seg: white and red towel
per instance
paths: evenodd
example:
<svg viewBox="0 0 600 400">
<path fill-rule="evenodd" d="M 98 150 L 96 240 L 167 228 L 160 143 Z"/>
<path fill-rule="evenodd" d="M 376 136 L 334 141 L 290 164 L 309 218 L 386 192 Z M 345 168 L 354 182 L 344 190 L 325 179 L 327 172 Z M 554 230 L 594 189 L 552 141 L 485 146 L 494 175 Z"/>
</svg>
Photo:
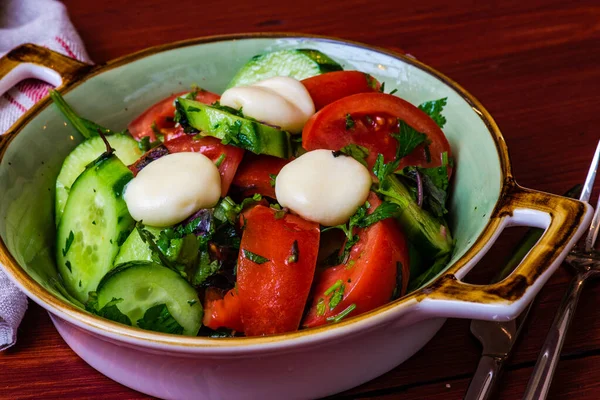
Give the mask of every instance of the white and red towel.
<svg viewBox="0 0 600 400">
<path fill-rule="evenodd" d="M 88 62 L 90 61 L 82 42 L 70 21 L 65 6 L 56 0 L 0 0 L 0 56 L 21 44 L 28 43 L 38 44 L 71 57 Z M 0 135 L 9 129 L 23 113 L 46 95 L 51 86 L 41 81 L 30 79 L 20 83 L 6 93 L 0 94 Z M 27 306 L 27 298 L 9 281 L 0 268 L 0 351 L 13 345 L 16 341 L 17 328 L 21 321 Z"/>
</svg>

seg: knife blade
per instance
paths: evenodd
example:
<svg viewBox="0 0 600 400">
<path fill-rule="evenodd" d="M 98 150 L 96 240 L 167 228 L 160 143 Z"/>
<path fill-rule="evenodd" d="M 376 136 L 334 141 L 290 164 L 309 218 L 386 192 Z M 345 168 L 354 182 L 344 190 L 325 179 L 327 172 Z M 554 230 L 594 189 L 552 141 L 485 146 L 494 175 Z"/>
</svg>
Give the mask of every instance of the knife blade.
<svg viewBox="0 0 600 400">
<path fill-rule="evenodd" d="M 514 344 L 522 330 L 533 302 L 514 320 L 505 322 L 499 322 L 476 320 L 472 320 L 470 327 L 471 333 L 481 342 L 483 349 L 482 354 L 475 373 L 468 387 L 464 400 L 488 400 L 493 393 L 502 371 L 505 362 L 509 357 Z M 492 283 L 500 281 L 510 274 L 542 236 L 544 229 L 531 228 L 526 234 L 500 273 L 493 279 Z M 573 198 L 578 197 L 582 191 L 583 185 L 576 185 L 564 195 Z"/>
</svg>

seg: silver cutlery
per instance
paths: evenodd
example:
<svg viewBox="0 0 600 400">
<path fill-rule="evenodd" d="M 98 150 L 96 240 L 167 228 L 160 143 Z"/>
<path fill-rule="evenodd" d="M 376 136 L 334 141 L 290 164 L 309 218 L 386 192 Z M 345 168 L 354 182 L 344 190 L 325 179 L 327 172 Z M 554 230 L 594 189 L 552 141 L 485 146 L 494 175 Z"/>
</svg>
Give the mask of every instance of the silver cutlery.
<svg viewBox="0 0 600 400">
<path fill-rule="evenodd" d="M 547 397 L 568 329 L 575 312 L 579 298 L 585 283 L 588 279 L 600 275 L 600 253 L 593 251 L 600 227 L 600 196 L 595 211 L 583 249 L 570 252 L 565 260 L 576 272 L 558 310 L 545 341 L 525 391 L 523 400 L 542 400 Z M 589 201 L 600 157 L 600 141 L 595 154 L 582 195 L 582 201 Z"/>
<path fill-rule="evenodd" d="M 532 304 L 530 304 L 515 320 L 506 322 L 499 322 L 472 320 L 470 328 L 472 333 L 481 343 L 483 347 L 482 355 L 473 378 L 463 400 L 486 400 L 490 398 L 499 379 L 504 363 L 508 359 L 513 346 L 523 327 Z M 530 229 L 506 265 L 494 280 L 494 282 L 500 281 L 512 271 L 540 238 L 544 231 L 540 229 Z M 589 201 L 593 185 L 600 160 L 600 142 L 599 142 L 579 197 L 580 201 Z M 597 227 L 600 223 L 600 215 L 597 207 L 594 219 Z M 575 188 L 564 195 L 571 197 L 576 197 Z M 577 189 L 581 188 L 580 184 Z"/>
</svg>

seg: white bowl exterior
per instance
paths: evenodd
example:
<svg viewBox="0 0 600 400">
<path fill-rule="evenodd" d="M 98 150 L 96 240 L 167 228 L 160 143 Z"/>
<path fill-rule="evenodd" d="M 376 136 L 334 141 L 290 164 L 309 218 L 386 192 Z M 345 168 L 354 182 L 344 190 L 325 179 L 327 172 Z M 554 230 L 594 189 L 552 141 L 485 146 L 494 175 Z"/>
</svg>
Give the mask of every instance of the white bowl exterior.
<svg viewBox="0 0 600 400">
<path fill-rule="evenodd" d="M 442 326 L 445 319 L 432 319 L 415 324 L 408 320 L 401 324 L 388 324 L 377 329 L 365 330 L 340 340 L 323 341 L 317 344 L 264 354 L 251 353 L 234 357 L 225 355 L 200 357 L 191 355 L 174 354 L 164 350 L 151 350 L 146 347 L 125 345 L 86 331 L 51 314 L 52 321 L 67 344 L 86 362 L 109 378 L 141 392 L 164 399 L 198 399 L 215 400 L 226 399 L 247 400 L 282 399 L 305 399 L 322 397 L 355 387 L 387 372 L 410 357 L 426 344 Z"/>
</svg>

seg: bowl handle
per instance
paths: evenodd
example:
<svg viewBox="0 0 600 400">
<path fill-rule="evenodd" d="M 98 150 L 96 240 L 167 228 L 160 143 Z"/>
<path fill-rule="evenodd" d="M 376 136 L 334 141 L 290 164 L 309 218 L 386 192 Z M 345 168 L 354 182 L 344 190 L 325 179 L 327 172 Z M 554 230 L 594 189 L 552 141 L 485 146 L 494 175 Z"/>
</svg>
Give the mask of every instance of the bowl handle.
<svg viewBox="0 0 600 400">
<path fill-rule="evenodd" d="M 481 237 L 471 249 L 465 258 L 471 261 L 454 264 L 444 275 L 420 291 L 422 295 L 421 305 L 425 311 L 424 315 L 502 321 L 516 318 L 534 298 L 545 283 L 556 270 L 590 223 L 592 208 L 586 203 L 560 196 L 524 188 L 514 183 L 509 183 L 500 205 L 496 207 L 492 220 L 493 227 Z M 459 280 L 467 274 L 492 246 L 504 228 L 511 226 L 527 226 L 545 229 L 544 234 L 516 268 L 504 279 L 499 282 L 486 285 L 469 284 Z"/>
<path fill-rule="evenodd" d="M 24 44 L 15 48 L 0 58 L 0 96 L 22 80 L 33 78 L 44 81 L 56 87 L 62 87 L 66 86 L 88 72 L 92 66 L 48 49 L 44 47 L 32 44 Z M 8 135 L 2 135 L 0 138 L 0 143 L 4 140 L 8 140 Z"/>
</svg>

